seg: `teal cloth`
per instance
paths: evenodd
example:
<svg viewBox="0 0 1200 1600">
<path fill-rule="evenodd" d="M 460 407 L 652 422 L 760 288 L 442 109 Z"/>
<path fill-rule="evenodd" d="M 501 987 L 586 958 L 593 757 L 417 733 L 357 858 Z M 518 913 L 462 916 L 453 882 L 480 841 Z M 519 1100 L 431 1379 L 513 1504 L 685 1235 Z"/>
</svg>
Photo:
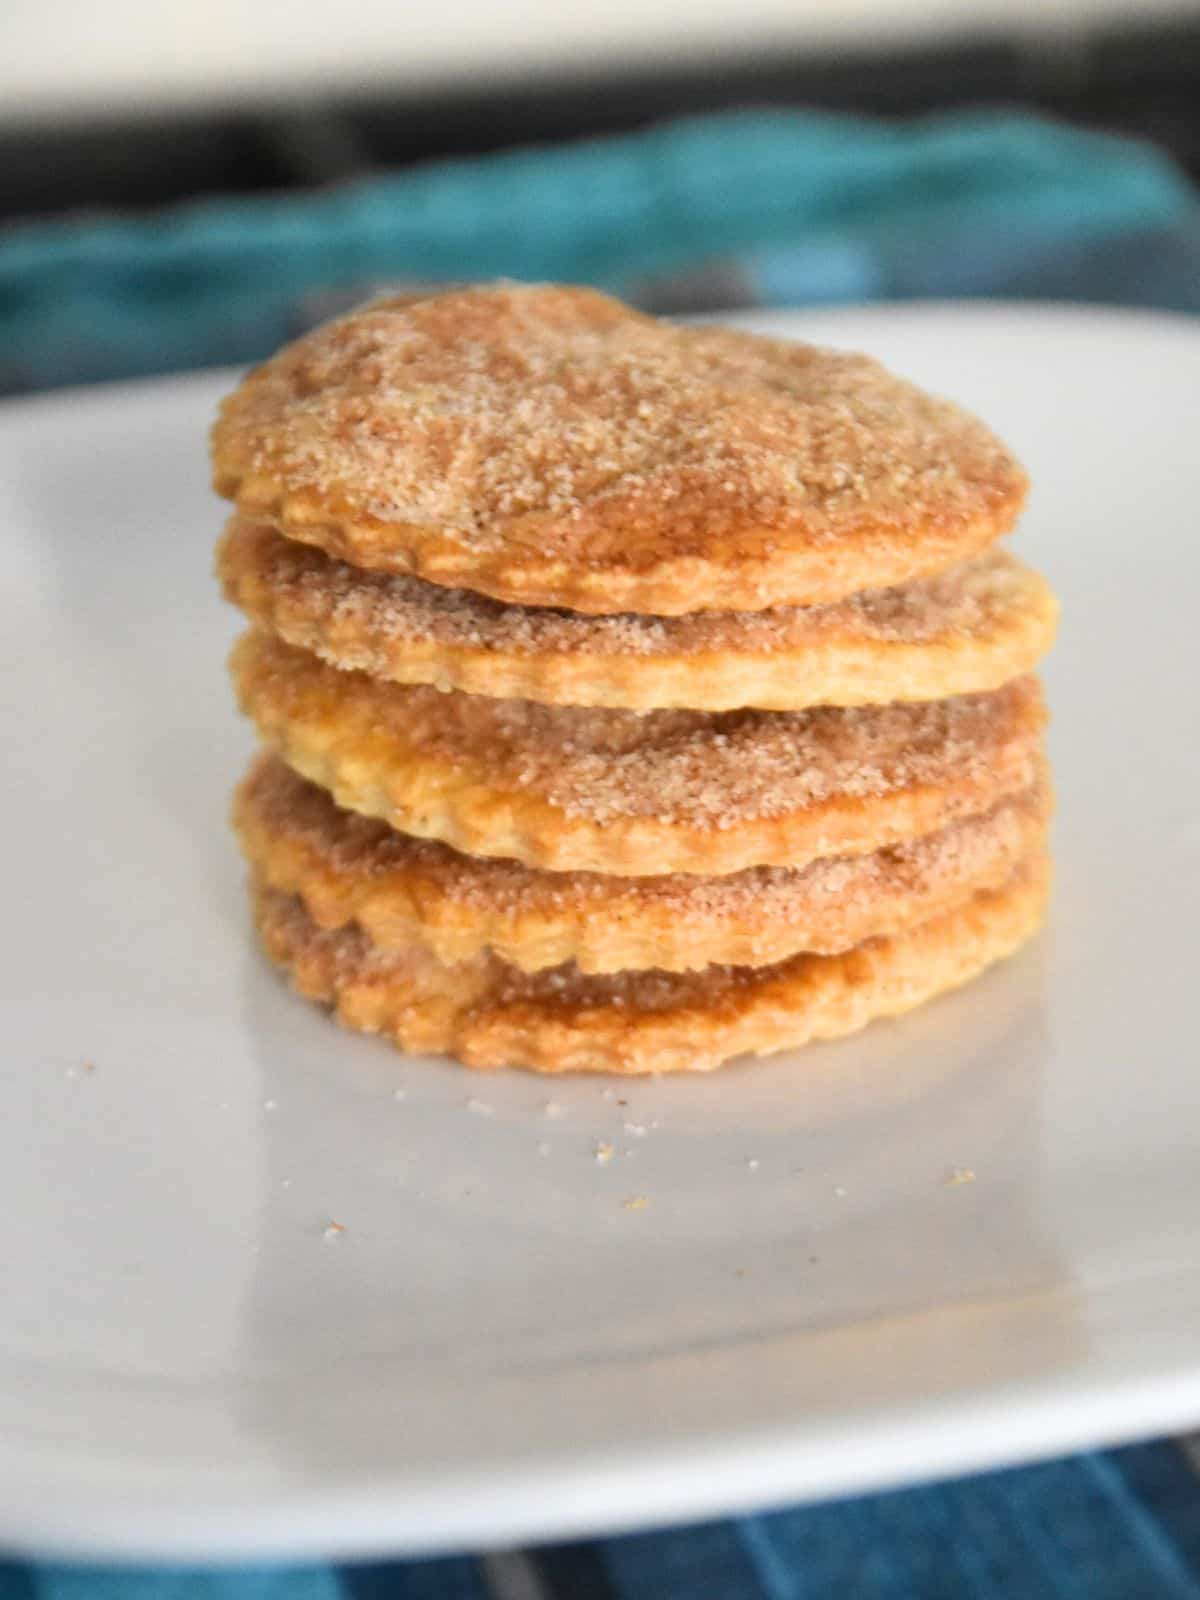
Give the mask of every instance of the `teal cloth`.
<svg viewBox="0 0 1200 1600">
<path fill-rule="evenodd" d="M 501 276 L 582 281 L 633 294 L 651 278 L 715 261 L 735 263 L 747 303 L 773 304 L 871 298 L 923 290 L 923 275 L 960 262 L 960 292 L 995 292 L 997 264 L 1018 267 L 1049 252 L 1178 224 L 1196 212 L 1184 177 L 1153 147 L 1011 113 L 955 113 L 902 124 L 781 110 L 680 121 L 632 136 L 421 167 L 307 194 L 190 204 L 143 218 L 82 218 L 26 224 L 0 231 L 0 387 L 13 390 L 260 358 L 302 327 L 315 295 L 399 280 L 440 281 Z"/>
</svg>

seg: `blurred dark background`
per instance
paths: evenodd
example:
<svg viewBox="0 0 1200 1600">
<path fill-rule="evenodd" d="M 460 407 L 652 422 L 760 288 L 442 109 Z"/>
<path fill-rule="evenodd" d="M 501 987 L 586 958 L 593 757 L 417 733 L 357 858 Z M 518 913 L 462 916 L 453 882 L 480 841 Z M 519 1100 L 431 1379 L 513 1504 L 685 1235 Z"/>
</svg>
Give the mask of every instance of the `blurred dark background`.
<svg viewBox="0 0 1200 1600">
<path fill-rule="evenodd" d="M 9 91 L 0 98 L 0 220 L 46 217 L 83 208 L 150 208 L 193 196 L 280 191 L 397 169 L 428 160 L 633 131 L 671 116 L 759 106 L 806 107 L 899 117 L 973 105 L 1025 107 L 1086 127 L 1152 139 L 1200 180 L 1200 5 L 1184 3 L 1164 11 L 1128 3 L 999 7 L 982 24 L 971 1 L 939 7 L 936 25 L 915 5 L 912 37 L 903 26 L 904 7 L 877 6 L 886 27 L 872 30 L 870 0 L 842 7 L 796 4 L 785 27 L 769 5 L 768 43 L 755 42 L 755 8 L 730 5 L 724 26 L 709 8 L 700 45 L 691 40 L 687 7 L 676 6 L 677 49 L 657 35 L 643 50 L 630 46 L 617 8 L 610 37 L 573 50 L 560 13 L 546 12 L 547 49 L 523 7 L 521 44 L 488 74 L 470 44 L 471 7 L 448 5 L 438 14 L 448 35 L 433 64 L 408 59 L 396 33 L 431 26 L 431 11 L 399 8 L 374 62 L 368 37 L 340 54 L 329 73 L 297 60 L 293 85 L 285 66 L 254 76 L 244 58 L 268 36 L 260 32 L 242 52 L 226 11 L 163 7 L 174 19 L 157 78 L 148 39 L 107 89 L 103 74 L 115 50 L 111 40 L 89 76 L 85 40 L 71 40 L 72 5 L 62 6 L 62 60 L 56 77 L 45 7 L 39 10 L 37 47 L 22 52 L 7 50 Z M 33 10 L 18 4 L 2 26 L 5 32 L 31 27 Z M 353 29 L 358 6 L 328 9 Z M 463 71 L 454 71 L 454 30 L 462 34 Z"/>
</svg>

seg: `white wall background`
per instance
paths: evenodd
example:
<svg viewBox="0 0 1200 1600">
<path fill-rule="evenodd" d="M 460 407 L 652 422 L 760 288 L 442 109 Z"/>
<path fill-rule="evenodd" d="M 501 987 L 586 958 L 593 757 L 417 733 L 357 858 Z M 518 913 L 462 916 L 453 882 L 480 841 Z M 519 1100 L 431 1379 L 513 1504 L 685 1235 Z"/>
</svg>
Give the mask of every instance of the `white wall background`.
<svg viewBox="0 0 1200 1600">
<path fill-rule="evenodd" d="M 93 115 L 97 110 L 245 101 L 273 97 L 503 79 L 611 65 L 717 58 L 724 52 L 778 47 L 819 49 L 925 40 L 933 37 L 1048 36 L 1061 48 L 1082 28 L 1120 19 L 1146 22 L 1156 15 L 1200 14 L 1200 0 L 315 0 L 8 0 L 0 9 L 0 120 Z"/>
</svg>

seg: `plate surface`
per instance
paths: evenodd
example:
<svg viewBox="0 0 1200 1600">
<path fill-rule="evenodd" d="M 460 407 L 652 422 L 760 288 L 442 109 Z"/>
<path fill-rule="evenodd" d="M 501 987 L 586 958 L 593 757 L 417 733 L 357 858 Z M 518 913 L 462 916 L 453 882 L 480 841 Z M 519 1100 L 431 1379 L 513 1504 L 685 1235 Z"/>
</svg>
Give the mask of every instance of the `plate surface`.
<svg viewBox="0 0 1200 1600">
<path fill-rule="evenodd" d="M 0 1543 L 97 1553 L 199 1555 L 448 1548 L 613 1528 L 853 1490 L 1187 1424 L 1200 1417 L 1200 1098 L 1195 921 L 1200 901 L 1200 560 L 1195 462 L 1200 326 L 1086 309 L 902 307 L 755 320 L 754 325 L 871 350 L 903 372 L 980 410 L 1028 461 L 1036 491 L 1017 544 L 1060 588 L 1064 628 L 1048 672 L 1059 794 L 1057 901 L 1050 930 L 1033 948 L 966 991 L 854 1039 L 699 1079 L 624 1084 L 476 1075 L 345 1034 L 284 990 L 252 948 L 224 810 L 251 739 L 234 714 L 221 663 L 237 623 L 216 599 L 209 560 L 223 511 L 206 491 L 205 431 L 228 374 L 53 396 L 0 410 L 0 612 L 4 634 L 4 1070 L 1 1079 Z"/>
</svg>

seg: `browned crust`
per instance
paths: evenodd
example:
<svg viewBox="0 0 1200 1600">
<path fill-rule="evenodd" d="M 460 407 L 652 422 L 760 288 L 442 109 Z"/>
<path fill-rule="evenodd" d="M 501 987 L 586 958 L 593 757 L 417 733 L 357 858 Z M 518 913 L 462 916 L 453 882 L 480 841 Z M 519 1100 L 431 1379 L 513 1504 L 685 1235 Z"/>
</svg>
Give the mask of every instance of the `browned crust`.
<svg viewBox="0 0 1200 1600">
<path fill-rule="evenodd" d="M 511 861 L 466 857 L 438 843 L 413 839 L 381 822 L 340 810 L 324 791 L 303 780 L 275 756 L 260 755 L 236 793 L 233 817 L 243 851 L 260 881 L 277 891 L 299 894 L 312 920 L 325 929 L 356 922 L 380 950 L 422 947 L 446 965 L 466 961 L 488 950 L 527 972 L 572 962 L 584 973 L 655 967 L 678 972 L 715 964 L 764 966 L 801 952 L 834 953 L 947 912 L 982 889 L 999 887 L 1025 858 L 1044 845 L 1050 810 L 1048 781 L 930 836 L 860 857 L 822 859 L 803 869 L 755 868 L 721 878 L 682 875 L 634 878 L 588 873 L 546 874 Z"/>
<path fill-rule="evenodd" d="M 981 549 L 1013 525 L 1026 495 L 1026 476 L 1004 446 L 973 416 L 892 376 L 870 358 L 710 327 L 679 327 L 649 318 L 589 289 L 502 285 L 458 291 L 415 302 L 378 302 L 311 333 L 252 372 L 225 402 L 213 433 L 214 486 L 248 513 L 357 566 L 404 573 L 522 604 L 665 614 L 824 603 L 936 571 Z"/>
<path fill-rule="evenodd" d="M 332 1007 L 347 1026 L 388 1037 L 410 1052 L 450 1052 L 471 1068 L 526 1067 L 541 1072 L 598 1071 L 622 1074 L 710 1070 L 739 1055 L 770 1053 L 856 1031 L 875 1018 L 897 1015 L 969 980 L 1027 940 L 1042 922 L 1049 883 L 1049 862 L 1041 855 L 1028 859 L 1002 888 L 981 892 L 956 909 L 892 937 L 874 939 L 839 955 L 798 955 L 771 968 L 713 967 L 692 975 L 647 972 L 585 977 L 569 967 L 527 976 L 489 956 L 447 968 L 422 951 L 379 953 L 355 926 L 323 932 L 308 916 L 300 899 L 260 886 L 255 893 L 255 916 L 265 947 L 300 993 Z"/>
<path fill-rule="evenodd" d="M 778 710 L 933 699 L 993 689 L 1033 668 L 1052 642 L 1058 608 L 1046 582 L 1003 549 L 994 548 L 946 571 L 890 590 L 870 590 L 831 605 L 734 613 L 704 612 L 681 617 L 605 616 L 511 606 L 469 591 L 442 588 L 419 579 L 355 568 L 235 514 L 218 549 L 218 569 L 226 596 L 259 625 L 337 666 L 404 683 L 565 705 L 722 710 L 746 705 Z"/>
<path fill-rule="evenodd" d="M 978 813 L 1035 782 L 1045 710 L 1036 679 L 1024 678 L 990 694 L 916 705 L 779 712 L 635 712 L 533 705 L 390 684 L 334 668 L 276 639 L 253 630 L 236 645 L 230 665 L 241 703 L 263 737 L 295 770 L 331 792 L 341 805 L 472 855 L 509 857 L 535 867 L 645 875 L 687 871 L 717 876 L 758 865 L 801 866 L 820 856 L 866 853 Z"/>
</svg>

